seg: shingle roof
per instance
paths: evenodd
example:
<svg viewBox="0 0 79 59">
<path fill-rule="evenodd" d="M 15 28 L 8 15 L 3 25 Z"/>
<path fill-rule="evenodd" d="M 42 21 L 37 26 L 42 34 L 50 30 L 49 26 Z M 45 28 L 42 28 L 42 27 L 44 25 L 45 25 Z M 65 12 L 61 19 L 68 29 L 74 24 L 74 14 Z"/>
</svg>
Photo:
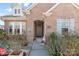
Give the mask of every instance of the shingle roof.
<svg viewBox="0 0 79 59">
<path fill-rule="evenodd" d="M 2 17 L 20 17 L 20 16 L 8 15 L 6 15 L 4 16 Z"/>
</svg>

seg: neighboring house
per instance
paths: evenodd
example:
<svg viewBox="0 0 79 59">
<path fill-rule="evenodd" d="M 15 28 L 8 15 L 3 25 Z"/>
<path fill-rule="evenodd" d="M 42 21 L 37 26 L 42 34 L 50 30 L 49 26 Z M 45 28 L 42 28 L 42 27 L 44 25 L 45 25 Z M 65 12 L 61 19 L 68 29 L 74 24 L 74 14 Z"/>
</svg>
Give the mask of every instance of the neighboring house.
<svg viewBox="0 0 79 59">
<path fill-rule="evenodd" d="M 78 27 L 79 23 L 79 6 L 78 4 L 64 3 L 59 3 L 61 4 L 57 3 L 59 4 L 53 3 L 39 3 L 37 4 L 32 4 L 33 6 L 31 8 L 23 10 L 23 12 L 24 12 L 22 16 L 3 16 L 3 20 L 5 21 L 5 29 L 10 35 L 10 33 L 13 34 L 23 34 L 25 33 L 27 37 L 28 40 L 31 41 L 37 37 L 43 37 L 45 40 L 45 36 L 51 35 L 50 34 L 50 33 L 55 32 L 59 35 L 70 34 L 74 34 L 74 32 L 77 33 L 79 33 L 79 25 Z M 14 9 L 16 9 L 15 7 Z"/>
<path fill-rule="evenodd" d="M 0 25 L 0 29 L 3 29 L 4 31 L 4 25 Z"/>
<path fill-rule="evenodd" d="M 8 34 L 12 34 L 13 35 L 18 34 L 22 34 L 26 32 L 26 21 L 25 16 L 23 16 L 22 8 L 21 4 L 17 3 L 13 3 L 15 4 L 12 4 L 11 8 L 12 6 L 12 10 L 13 14 L 11 15 L 6 15 L 1 18 L 4 20 L 5 24 L 5 29 Z"/>
<path fill-rule="evenodd" d="M 0 20 L 0 29 L 3 29 L 4 31 L 4 22 L 1 18 Z"/>
</svg>

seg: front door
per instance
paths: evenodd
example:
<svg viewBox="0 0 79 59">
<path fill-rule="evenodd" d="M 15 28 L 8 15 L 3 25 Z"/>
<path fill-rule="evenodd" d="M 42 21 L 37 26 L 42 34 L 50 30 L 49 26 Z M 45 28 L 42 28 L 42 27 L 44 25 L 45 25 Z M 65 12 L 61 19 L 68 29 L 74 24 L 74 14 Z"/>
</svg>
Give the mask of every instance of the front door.
<svg viewBox="0 0 79 59">
<path fill-rule="evenodd" d="M 35 33 L 35 37 L 43 37 L 44 27 L 44 22 L 39 20 L 38 20 L 34 22 L 34 24 L 35 30 L 34 28 Z"/>
</svg>

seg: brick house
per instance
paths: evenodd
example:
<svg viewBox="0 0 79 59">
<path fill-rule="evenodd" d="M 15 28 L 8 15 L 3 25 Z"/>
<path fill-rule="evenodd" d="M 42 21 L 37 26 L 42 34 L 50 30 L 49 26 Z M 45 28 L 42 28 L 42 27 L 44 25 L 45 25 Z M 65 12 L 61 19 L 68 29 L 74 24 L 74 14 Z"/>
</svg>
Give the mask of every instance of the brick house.
<svg viewBox="0 0 79 59">
<path fill-rule="evenodd" d="M 14 34 L 12 35 L 19 34 L 26 34 L 28 40 L 31 41 L 37 37 L 42 37 L 44 41 L 45 39 L 45 37 L 49 35 L 51 34 L 49 33 L 55 32 L 59 35 L 69 34 L 67 33 L 72 34 L 70 33 L 74 34 L 74 32 L 79 33 L 79 25 L 78 27 L 79 23 L 79 19 L 78 21 L 79 17 L 79 6 L 78 4 L 64 3 L 40 3 L 36 4 L 32 4 L 32 7 L 28 9 L 26 9 L 22 11 L 17 6 L 12 9 L 15 11 L 15 13 L 18 13 L 19 13 L 19 14 L 15 16 L 16 15 L 12 16 L 14 15 L 10 16 L 12 15 L 8 16 L 4 16 L 2 17 L 5 22 L 5 30 L 6 30 L 8 34 Z M 23 12 L 23 16 L 21 13 L 21 12 Z M 18 12 L 16 12 L 16 11 L 17 8 Z M 22 16 L 19 15 L 21 14 Z"/>
</svg>

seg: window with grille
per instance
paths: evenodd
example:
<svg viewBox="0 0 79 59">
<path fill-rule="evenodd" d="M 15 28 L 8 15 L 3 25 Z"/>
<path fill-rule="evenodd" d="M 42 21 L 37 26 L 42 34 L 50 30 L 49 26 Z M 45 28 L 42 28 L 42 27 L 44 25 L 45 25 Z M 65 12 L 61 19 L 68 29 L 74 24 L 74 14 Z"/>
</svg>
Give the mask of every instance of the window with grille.
<svg viewBox="0 0 79 59">
<path fill-rule="evenodd" d="M 57 33 L 62 35 L 72 33 L 74 32 L 74 19 L 57 19 Z"/>
<path fill-rule="evenodd" d="M 24 22 L 10 22 L 9 25 L 9 31 L 8 29 L 9 32 L 7 33 L 12 34 L 22 34 L 26 32 L 26 23 Z"/>
</svg>

